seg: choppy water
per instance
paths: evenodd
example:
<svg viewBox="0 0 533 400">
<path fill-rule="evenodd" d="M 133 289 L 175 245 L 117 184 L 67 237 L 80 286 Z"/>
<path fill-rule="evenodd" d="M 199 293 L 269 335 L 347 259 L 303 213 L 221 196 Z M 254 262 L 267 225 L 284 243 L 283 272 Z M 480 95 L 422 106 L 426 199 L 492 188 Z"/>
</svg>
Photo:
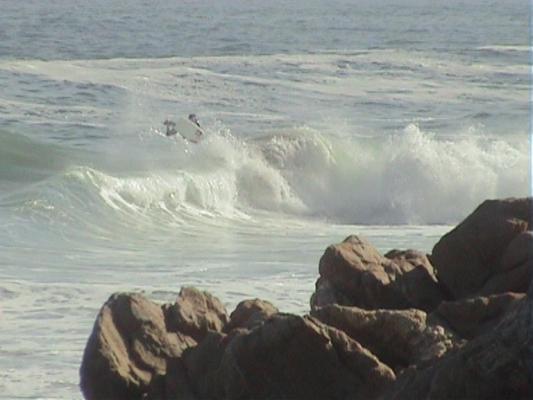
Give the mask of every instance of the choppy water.
<svg viewBox="0 0 533 400">
<path fill-rule="evenodd" d="M 105 2 L 0 0 L 0 398 L 80 398 L 77 370 L 97 310 L 114 290 L 142 290 L 155 299 L 171 301 L 185 284 L 212 291 L 231 307 L 246 297 L 263 297 L 285 311 L 305 312 L 316 279 L 318 259 L 325 247 L 353 232 L 365 235 L 382 250 L 411 247 L 429 251 L 436 240 L 486 198 L 529 194 L 528 90 L 529 86 L 528 4 L 521 1 L 454 1 L 439 5 L 426 1 L 357 1 L 309 2 L 209 1 Z M 196 112 L 209 137 L 198 145 L 163 136 L 161 121 Z"/>
</svg>

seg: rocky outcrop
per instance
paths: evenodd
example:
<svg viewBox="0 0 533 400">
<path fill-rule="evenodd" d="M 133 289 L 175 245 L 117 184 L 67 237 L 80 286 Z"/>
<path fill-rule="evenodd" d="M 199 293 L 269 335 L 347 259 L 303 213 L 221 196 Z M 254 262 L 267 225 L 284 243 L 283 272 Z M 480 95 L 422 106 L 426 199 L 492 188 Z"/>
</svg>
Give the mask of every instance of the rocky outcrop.
<svg viewBox="0 0 533 400">
<path fill-rule="evenodd" d="M 525 292 L 531 279 L 531 263 L 526 262 L 530 258 L 532 238 L 531 232 L 532 210 L 532 198 L 521 199 L 488 200 L 481 204 L 477 209 L 455 228 L 444 236 L 434 247 L 431 256 L 431 261 L 435 268 L 439 279 L 448 289 L 456 299 L 477 295 L 486 295 L 507 292 Z"/>
<path fill-rule="evenodd" d="M 395 310 L 377 310 L 369 311 L 354 307 L 348 307 L 336 305 L 332 305 L 313 310 L 312 315 L 321 321 L 342 331 L 371 351 L 382 361 L 396 371 L 418 363 L 440 357 L 449 350 L 460 345 L 464 342 L 440 325 L 428 323 L 426 313 L 418 309 Z"/>
<path fill-rule="evenodd" d="M 489 331 L 496 326 L 505 315 L 523 299 L 527 295 L 516 293 L 504 293 L 485 297 L 478 297 L 449 302 L 442 302 L 439 306 L 432 314 L 433 317 L 442 322 L 461 337 L 465 339 L 472 339 Z"/>
<path fill-rule="evenodd" d="M 530 399 L 533 394 L 533 302 L 530 298 L 521 300 L 519 305 L 506 315 L 498 325 L 491 330 L 469 342 L 464 347 L 449 353 L 438 362 L 424 364 L 412 367 L 402 374 L 395 385 L 391 385 L 384 398 L 388 400 L 419 399 Z"/>
<path fill-rule="evenodd" d="M 238 305 L 229 318 L 222 303 L 210 294 L 193 288 L 183 288 L 173 304 L 158 305 L 137 294 L 113 294 L 101 309 L 86 347 L 80 372 L 82 390 L 86 399 L 112 400 L 288 399 L 429 399 L 530 399 L 533 395 L 533 284 L 531 279 L 533 236 L 530 223 L 531 198 L 485 202 L 469 217 L 439 241 L 430 257 L 413 250 L 393 250 L 382 256 L 368 241 L 353 235 L 341 243 L 328 247 L 320 261 L 320 275 L 311 302 L 311 315 L 300 316 L 281 313 L 270 303 L 260 299 L 246 300 Z M 429 260 L 437 266 L 437 277 Z"/>
<path fill-rule="evenodd" d="M 166 380 L 168 360 L 173 360 L 175 370 L 179 371 L 179 360 L 184 350 L 194 346 L 209 332 L 221 330 L 227 321 L 227 314 L 221 302 L 209 294 L 193 288 L 183 288 L 174 304 L 161 306 L 150 301 L 139 294 L 124 293 L 112 295 L 100 311 L 85 350 L 80 371 L 80 385 L 86 399 L 100 399 L 129 400 L 140 399 L 148 395 L 154 398 L 161 398 L 169 389 Z M 187 378 L 182 375 L 179 390 L 189 392 Z"/>
<path fill-rule="evenodd" d="M 192 380 L 196 383 L 195 390 L 200 398 L 227 399 L 344 399 L 348 398 L 359 399 L 374 398 L 395 379 L 395 375 L 390 368 L 382 363 L 372 354 L 358 343 L 339 330 L 327 326 L 311 318 L 278 313 L 253 330 L 238 330 L 228 336 L 220 335 L 213 335 L 198 347 L 187 352 L 185 358 L 190 370 L 195 369 Z"/>
<path fill-rule="evenodd" d="M 320 277 L 316 284 L 316 290 L 311 302 L 312 307 L 319 307 L 334 303 L 344 305 L 350 305 L 368 309 L 384 308 L 389 309 L 399 309 L 416 308 L 428 311 L 432 309 L 442 301 L 443 295 L 433 273 L 433 269 L 426 256 L 413 250 L 389 252 L 386 257 L 382 256 L 369 242 L 358 236 L 353 235 L 348 237 L 340 244 L 329 246 L 320 260 L 319 267 Z"/>
<path fill-rule="evenodd" d="M 184 350 L 196 344 L 192 338 L 176 333 L 169 332 L 166 328 L 165 318 L 161 307 L 138 294 L 121 293 L 111 296 L 101 309 L 84 352 L 80 373 L 80 385 L 85 398 L 89 400 L 99 400 L 103 399 L 126 400 L 140 399 L 147 393 L 156 393 L 163 389 L 168 357 L 179 357 Z"/>
</svg>

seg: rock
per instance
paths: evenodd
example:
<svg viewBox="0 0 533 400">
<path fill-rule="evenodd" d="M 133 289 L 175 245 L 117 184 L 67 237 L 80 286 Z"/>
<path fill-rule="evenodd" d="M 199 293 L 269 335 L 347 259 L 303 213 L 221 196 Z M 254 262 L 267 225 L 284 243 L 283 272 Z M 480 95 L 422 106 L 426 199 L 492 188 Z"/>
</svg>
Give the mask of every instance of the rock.
<svg viewBox="0 0 533 400">
<path fill-rule="evenodd" d="M 164 306 L 164 310 L 168 328 L 171 331 L 180 332 L 190 336 L 198 342 L 201 341 L 208 331 L 222 331 L 228 320 L 227 312 L 220 300 L 210 294 L 191 287 L 182 288 L 176 301 L 173 305 L 168 305 Z"/>
<path fill-rule="evenodd" d="M 160 306 L 146 299 L 141 294 L 113 294 L 100 311 L 86 346 L 80 370 L 80 386 L 86 400 L 100 400 L 104 399 L 125 400 L 141 399 L 147 394 L 151 393 L 155 395 L 164 391 L 164 380 L 168 358 L 179 357 L 185 349 L 196 344 L 191 338 L 177 333 L 171 333 L 167 331 L 163 312 Z"/>
<path fill-rule="evenodd" d="M 479 295 L 487 295 L 509 291 L 527 293 L 528 285 L 533 276 L 533 258 L 531 253 L 533 252 L 533 232 L 527 231 L 518 235 L 510 242 L 502 256 L 501 261 L 501 271 L 490 277 L 490 278 L 477 293 Z"/>
<path fill-rule="evenodd" d="M 320 276 L 316 285 L 316 292 L 311 301 L 313 307 L 319 307 L 334 303 L 345 305 L 351 305 L 367 309 L 385 308 L 392 309 L 418 308 L 424 310 L 432 310 L 442 300 L 443 296 L 434 276 L 432 267 L 424 254 L 410 250 L 404 252 L 396 251 L 388 253 L 388 257 L 383 257 L 368 241 L 353 235 L 347 238 L 340 244 L 329 246 L 320 260 L 319 267 Z"/>
<path fill-rule="evenodd" d="M 222 357 L 219 369 L 217 373 L 220 386 L 218 395 L 211 398 L 230 399 L 347 399 L 375 399 L 395 378 L 394 372 L 358 343 L 340 331 L 322 324 L 313 318 L 282 314 L 276 314 L 252 331 L 242 330 L 229 341 Z"/>
<path fill-rule="evenodd" d="M 217 332 L 209 332 L 203 341 L 199 345 L 184 352 L 183 361 L 186 367 L 188 377 L 193 387 L 194 396 L 199 399 L 222 399 L 222 387 L 223 383 L 220 379 L 220 372 L 219 368 L 228 342 L 232 336 Z M 237 331 L 233 330 L 233 335 L 237 335 Z"/>
<path fill-rule="evenodd" d="M 467 339 L 471 339 L 489 331 L 501 320 L 510 309 L 520 303 L 525 298 L 526 294 L 510 293 L 504 293 L 485 297 L 478 297 L 450 302 L 442 302 L 434 312 L 433 315 L 437 318 L 444 321 L 455 332 L 463 338 Z"/>
<path fill-rule="evenodd" d="M 416 309 L 396 310 L 379 310 L 369 311 L 354 307 L 337 306 L 336 304 L 312 310 L 312 316 L 324 323 L 342 331 L 368 349 L 383 362 L 397 371 L 412 365 L 441 356 L 451 349 L 457 346 L 461 341 L 441 326 L 428 324 L 425 312 Z"/>
<path fill-rule="evenodd" d="M 530 230 L 519 234 L 510 242 L 502 256 L 501 262 L 502 270 L 506 271 L 511 270 L 523 264 L 531 262 L 533 249 L 533 232 Z"/>
<path fill-rule="evenodd" d="M 396 399 L 473 399 L 530 399 L 532 394 L 533 366 L 533 304 L 530 299 L 524 298 L 491 331 L 477 337 L 458 350 L 450 352 L 441 359 L 410 368 L 401 375 L 394 386 L 390 387 L 383 399 L 389 400 Z"/>
<path fill-rule="evenodd" d="M 433 249 L 431 257 L 431 261 L 437 272 L 438 278 L 449 290 L 456 300 L 481 293 L 485 295 L 509 291 L 526 291 L 523 287 L 524 281 L 529 282 L 528 275 L 529 269 L 520 262 L 528 252 L 522 247 L 527 243 L 531 243 L 528 235 L 519 236 L 531 228 L 533 198 L 522 198 L 521 199 L 489 200 L 482 203 L 477 209 L 455 228 L 440 239 Z M 517 242 L 507 251 L 508 247 L 516 238 Z"/>
<path fill-rule="evenodd" d="M 226 333 L 236 328 L 241 328 L 252 329 L 261 324 L 270 317 L 278 313 L 278 309 L 269 302 L 258 299 L 253 299 L 240 302 L 230 316 L 230 320 L 225 329 Z"/>
<path fill-rule="evenodd" d="M 435 275 L 433 267 L 425 254 L 415 250 L 409 249 L 404 251 L 398 250 L 392 250 L 385 254 L 385 257 L 391 260 L 400 267 L 402 274 L 396 279 L 395 283 L 401 291 L 408 299 L 410 304 L 426 311 L 433 310 L 443 299 L 447 294 L 446 289 L 440 286 Z"/>
</svg>

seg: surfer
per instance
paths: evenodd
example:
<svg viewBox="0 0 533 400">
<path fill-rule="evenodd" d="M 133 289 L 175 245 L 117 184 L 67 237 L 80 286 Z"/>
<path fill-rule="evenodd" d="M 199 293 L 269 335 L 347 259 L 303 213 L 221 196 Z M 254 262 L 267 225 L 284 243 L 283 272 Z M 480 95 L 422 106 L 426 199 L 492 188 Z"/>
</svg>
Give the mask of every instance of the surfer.
<svg viewBox="0 0 533 400">
<path fill-rule="evenodd" d="M 204 134 L 201 128 L 198 117 L 194 114 L 188 114 L 188 120 L 200 129 L 196 129 L 194 133 L 194 137 L 193 138 L 185 136 L 183 133 L 180 133 L 183 139 L 190 141 L 194 143 L 198 143 L 202 139 Z M 163 122 L 166 127 L 166 136 L 173 136 L 177 134 L 178 130 L 176 127 L 176 122 L 167 119 Z"/>
<path fill-rule="evenodd" d="M 176 125 L 177 124 L 173 121 L 166 119 L 163 124 L 166 126 L 166 136 L 172 136 L 176 134 L 177 134 Z"/>
</svg>

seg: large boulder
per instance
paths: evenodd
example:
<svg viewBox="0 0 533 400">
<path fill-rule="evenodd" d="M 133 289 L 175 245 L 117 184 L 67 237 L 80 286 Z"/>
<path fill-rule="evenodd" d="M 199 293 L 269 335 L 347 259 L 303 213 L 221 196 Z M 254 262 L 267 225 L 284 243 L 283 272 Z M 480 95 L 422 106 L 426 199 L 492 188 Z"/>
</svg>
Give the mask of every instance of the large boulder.
<svg viewBox="0 0 533 400">
<path fill-rule="evenodd" d="M 458 350 L 449 352 L 443 358 L 409 368 L 402 373 L 394 386 L 390 387 L 383 399 L 389 400 L 418 399 L 422 400 L 469 399 L 475 400 L 490 399 L 530 399 L 533 394 L 533 325 L 533 301 L 524 297 L 517 306 L 512 308 L 495 328 L 477 337 Z"/>
<path fill-rule="evenodd" d="M 440 357 L 463 342 L 441 326 L 428 323 L 426 313 L 418 309 L 395 310 L 375 310 L 371 311 L 358 308 L 335 305 L 331 305 L 311 311 L 312 315 L 324 323 L 339 329 L 371 351 L 383 362 L 397 371 L 412 365 L 435 358 Z"/>
<path fill-rule="evenodd" d="M 469 340 L 474 338 L 489 331 L 500 322 L 500 321 L 513 307 L 517 306 L 526 295 L 522 293 L 509 293 L 511 292 L 483 297 L 483 296 L 454 301 L 448 301 L 442 302 L 432 314 L 433 317 L 441 321 L 455 332 L 461 337 Z"/>
<path fill-rule="evenodd" d="M 159 393 L 164 390 L 164 378 L 167 366 L 167 359 L 179 357 L 185 349 L 196 344 L 193 339 L 180 333 L 167 331 L 164 314 L 160 306 L 148 300 L 139 294 L 113 294 L 100 310 L 85 350 L 80 371 L 80 386 L 86 400 L 100 400 L 104 399 L 125 400 L 142 399 L 147 393 Z"/>
<path fill-rule="evenodd" d="M 533 198 L 522 198 L 521 199 L 489 200 L 482 203 L 477 209 L 455 228 L 444 236 L 434 247 L 431 256 L 431 261 L 437 272 L 438 278 L 448 289 L 456 299 L 480 294 L 485 295 L 506 292 L 525 292 L 531 279 L 531 249 L 532 239 L 531 232 L 525 233 L 531 229 Z"/>
<path fill-rule="evenodd" d="M 220 300 L 209 294 L 193 288 L 183 288 L 174 304 L 157 305 L 139 294 L 120 293 L 112 295 L 101 309 L 86 347 L 80 371 L 81 381 L 80 385 L 86 400 L 97 400 L 106 399 L 121 400 L 177 398 L 192 398 L 188 374 L 182 359 L 184 350 L 194 347 L 210 333 L 223 330 L 228 320 L 226 311 Z"/>
<path fill-rule="evenodd" d="M 184 352 L 183 357 L 189 379 L 193 383 L 194 397 L 201 399 L 306 399 L 375 399 L 395 378 L 393 371 L 362 346 L 342 332 L 322 324 L 313 318 L 277 313 L 252 329 L 235 328 L 229 334 L 210 332 L 199 345 Z"/>
<path fill-rule="evenodd" d="M 346 238 L 342 243 L 328 247 L 320 260 L 319 267 L 320 276 L 316 284 L 316 290 L 311 302 L 313 308 L 335 303 L 343 305 L 350 305 L 368 309 L 384 308 L 391 309 L 397 309 L 416 308 L 429 311 L 436 307 L 444 297 L 433 273 L 433 268 L 424 254 L 411 250 L 390 252 L 384 257 L 367 241 L 360 237 L 353 235 Z"/>
<path fill-rule="evenodd" d="M 339 330 L 327 326 L 312 318 L 278 313 L 253 330 L 241 330 L 228 342 L 221 358 L 218 373 L 219 393 L 212 398 L 229 399 L 327 399 L 374 399 L 395 380 L 394 372 L 358 343 Z"/>
</svg>

